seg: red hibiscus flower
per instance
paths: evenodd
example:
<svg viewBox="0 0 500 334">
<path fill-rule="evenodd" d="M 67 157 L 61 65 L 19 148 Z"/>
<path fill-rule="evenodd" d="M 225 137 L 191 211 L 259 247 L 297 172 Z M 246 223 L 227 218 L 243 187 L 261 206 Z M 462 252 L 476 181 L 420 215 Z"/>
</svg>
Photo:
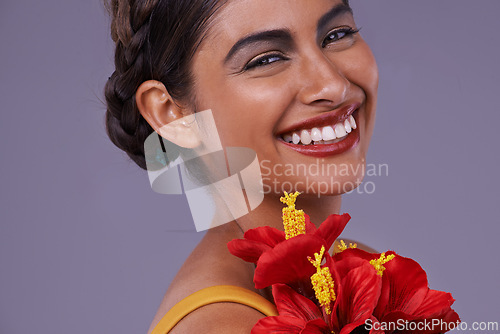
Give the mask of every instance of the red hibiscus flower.
<svg viewBox="0 0 500 334">
<path fill-rule="evenodd" d="M 382 281 L 373 266 L 364 259 L 341 261 L 335 264 L 329 254 L 324 255 L 326 262 L 324 266 L 319 265 L 323 257 L 323 251 L 316 255 L 316 261 L 309 261 L 309 267 L 316 267 L 310 264 L 315 262 L 318 274 L 326 269 L 328 277 L 331 272 L 331 283 L 334 291 L 328 293 L 327 289 L 319 289 L 315 285 L 316 298 L 308 298 L 285 284 L 273 284 L 273 296 L 280 316 L 261 319 L 253 328 L 252 334 L 277 333 L 329 333 L 348 334 L 362 327 L 369 318 L 374 324 L 378 322 L 372 315 L 379 297 Z M 318 299 L 318 293 L 324 297 L 326 292 L 326 301 L 320 295 Z M 378 333 L 372 329 L 371 333 Z"/>
<path fill-rule="evenodd" d="M 285 192 L 285 196 L 281 198 L 282 202 L 288 206 L 283 209 L 284 232 L 268 226 L 260 227 L 247 231 L 244 235 L 244 239 L 232 240 L 227 244 L 230 252 L 248 262 L 256 263 L 257 267 L 254 277 L 254 282 L 257 289 L 261 289 L 279 283 L 288 284 L 307 296 L 313 291 L 307 283 L 304 287 L 303 282 L 307 282 L 315 271 L 306 258 L 319 251 L 323 247 L 329 249 L 345 227 L 350 218 L 348 214 L 340 215 L 332 214 L 317 228 L 310 221 L 309 217 L 301 210 L 295 209 L 295 201 L 299 193 L 289 194 Z M 286 259 L 294 259 L 290 262 Z"/>
<path fill-rule="evenodd" d="M 455 302 L 450 293 L 429 289 L 426 273 L 416 261 L 398 255 L 393 252 L 387 252 L 387 256 L 395 255 L 393 259 L 387 262 L 379 273 L 382 278 L 382 283 L 380 297 L 373 313 L 374 317 L 384 324 L 383 328 L 387 334 L 395 332 L 402 333 L 442 333 L 447 331 L 460 321 L 458 314 L 450 307 Z M 373 254 L 357 249 L 349 249 L 333 257 L 333 261 L 347 261 L 362 258 L 369 261 L 373 261 L 381 257 L 381 254 Z"/>
<path fill-rule="evenodd" d="M 295 209 L 295 200 L 299 193 L 289 194 L 285 192 L 285 196 L 281 200 L 289 206 L 283 209 L 283 219 L 285 227 L 284 232 L 272 227 L 266 226 L 258 227 L 247 231 L 244 235 L 244 239 L 236 239 L 229 242 L 228 245 L 229 251 L 234 255 L 248 262 L 257 263 L 259 259 L 264 253 L 272 250 L 278 245 L 289 239 L 302 235 L 313 235 L 319 239 L 326 249 L 329 249 L 337 238 L 342 232 L 351 217 L 347 214 L 340 215 L 334 214 L 330 215 L 318 228 L 310 221 L 309 216 L 302 211 Z"/>
<path fill-rule="evenodd" d="M 298 236 L 276 247 L 274 252 L 264 254 L 259 262 L 261 271 L 256 271 L 256 277 L 263 276 L 260 280 L 262 285 L 273 282 L 273 293 L 279 316 L 265 318 L 258 322 L 251 333 L 332 333 L 347 334 L 352 332 L 387 333 L 444 333 L 460 320 L 458 315 L 451 307 L 454 301 L 449 293 L 429 289 L 425 271 L 414 261 L 391 252 L 379 254 L 371 254 L 358 249 L 348 249 L 331 257 L 324 253 L 325 264 L 320 268 L 327 268 L 331 276 L 333 291 L 323 304 L 317 290 L 307 278 L 313 276 L 318 267 L 311 266 L 311 260 L 303 261 L 304 254 L 318 247 L 321 242 L 312 236 Z M 324 247 L 317 257 L 318 265 L 323 258 Z M 265 260 L 267 256 L 275 258 L 267 263 Z M 324 292 L 329 289 L 319 289 Z"/>
<path fill-rule="evenodd" d="M 262 227 L 248 231 L 242 240 L 233 240 L 228 245 L 231 253 L 247 261 L 257 264 L 254 276 L 255 287 L 261 289 L 272 285 L 273 293 L 279 316 L 263 318 L 253 327 L 252 334 L 275 333 L 334 333 L 338 334 L 359 333 L 420 333 L 431 334 L 443 333 L 453 328 L 460 320 L 457 314 L 451 307 L 454 301 L 450 293 L 429 289 L 426 273 L 416 262 L 392 252 L 373 254 L 354 248 L 349 249 L 342 241 L 341 252 L 331 256 L 325 253 L 340 234 L 349 220 L 349 215 L 331 215 L 317 230 L 303 211 L 295 209 L 295 200 L 298 194 L 286 194 L 281 200 L 288 206 L 283 211 L 284 232 L 268 227 Z"/>
</svg>

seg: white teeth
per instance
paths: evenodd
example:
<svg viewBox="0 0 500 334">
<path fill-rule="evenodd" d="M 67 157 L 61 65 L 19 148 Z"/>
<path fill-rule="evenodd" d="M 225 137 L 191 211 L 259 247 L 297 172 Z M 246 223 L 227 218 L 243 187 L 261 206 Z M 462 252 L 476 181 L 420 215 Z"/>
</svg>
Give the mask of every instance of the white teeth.
<svg viewBox="0 0 500 334">
<path fill-rule="evenodd" d="M 347 133 L 351 133 L 352 131 L 352 130 L 349 120 L 346 119 L 344 123 L 344 127 Z"/>
<path fill-rule="evenodd" d="M 314 141 L 319 141 L 323 140 L 322 133 L 318 128 L 313 128 L 311 131 L 311 139 Z"/>
<path fill-rule="evenodd" d="M 357 127 L 356 121 L 355 120 L 353 116 L 351 114 L 348 119 L 351 127 L 352 129 L 356 129 Z"/>
<path fill-rule="evenodd" d="M 326 126 L 322 128 L 318 128 L 316 127 L 310 130 L 303 130 L 299 132 L 294 132 L 290 134 L 287 134 L 282 137 L 285 142 L 289 143 L 307 145 L 313 143 L 314 145 L 327 144 L 332 144 L 336 139 L 340 139 L 345 137 L 355 129 L 357 129 L 357 125 L 354 117 L 351 115 L 342 122 L 331 126 Z"/>
<path fill-rule="evenodd" d="M 342 138 L 346 136 L 347 134 L 347 133 L 343 124 L 340 123 L 335 125 L 335 133 L 337 137 L 338 138 Z"/>
<path fill-rule="evenodd" d="M 312 140 L 311 136 L 307 130 L 302 130 L 301 135 L 301 140 L 302 144 L 307 145 L 309 145 L 312 141 Z"/>
<path fill-rule="evenodd" d="M 322 129 L 322 139 L 326 141 L 337 139 L 336 138 L 335 132 L 332 126 L 327 126 Z"/>
</svg>

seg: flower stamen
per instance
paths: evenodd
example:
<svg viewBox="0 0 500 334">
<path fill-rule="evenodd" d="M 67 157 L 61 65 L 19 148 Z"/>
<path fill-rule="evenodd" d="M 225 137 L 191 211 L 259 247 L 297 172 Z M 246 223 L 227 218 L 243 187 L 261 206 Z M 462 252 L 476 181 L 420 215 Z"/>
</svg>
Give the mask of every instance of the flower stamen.
<svg viewBox="0 0 500 334">
<path fill-rule="evenodd" d="M 295 203 L 296 199 L 300 193 L 296 192 L 293 194 L 289 194 L 286 192 L 284 192 L 285 196 L 281 197 L 280 201 L 288 206 L 282 209 L 283 217 L 283 223 L 285 231 L 285 235 L 287 240 L 296 236 L 306 233 L 305 228 L 305 215 L 303 210 L 297 210 L 295 207 Z"/>
<path fill-rule="evenodd" d="M 326 314 L 331 314 L 330 303 L 336 300 L 336 296 L 334 290 L 334 282 L 331 275 L 330 271 L 328 267 L 321 268 L 321 264 L 326 247 L 322 246 L 321 251 L 314 254 L 315 260 L 308 256 L 308 260 L 314 265 L 317 270 L 317 272 L 311 276 L 311 281 L 313 288 L 315 292 L 316 298 L 319 302 L 321 307 L 324 307 Z"/>
<path fill-rule="evenodd" d="M 395 258 L 395 256 L 396 255 L 392 254 L 386 257 L 385 253 L 382 253 L 379 259 L 374 259 L 370 261 L 370 264 L 374 266 L 374 267 L 377 271 L 377 273 L 379 276 L 383 276 L 383 271 L 387 270 L 386 269 L 383 265 Z"/>
<path fill-rule="evenodd" d="M 349 248 L 354 249 L 357 248 L 357 244 L 355 243 L 349 243 L 349 247 L 348 247 L 344 241 L 345 240 L 340 240 L 340 245 L 337 246 L 341 253 Z"/>
</svg>

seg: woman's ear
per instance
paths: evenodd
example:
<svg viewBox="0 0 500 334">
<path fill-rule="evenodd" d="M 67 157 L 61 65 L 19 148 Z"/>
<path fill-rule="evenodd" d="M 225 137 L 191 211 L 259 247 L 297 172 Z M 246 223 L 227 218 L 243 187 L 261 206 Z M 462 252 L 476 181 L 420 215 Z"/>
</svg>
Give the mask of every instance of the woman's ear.
<svg viewBox="0 0 500 334">
<path fill-rule="evenodd" d="M 158 134 L 167 140 L 181 147 L 188 148 L 193 148 L 198 147 L 201 143 L 198 127 L 195 118 L 194 113 L 177 105 L 165 87 L 161 82 L 154 80 L 150 80 L 141 84 L 136 93 L 136 101 L 139 111 L 144 118 Z"/>
</svg>

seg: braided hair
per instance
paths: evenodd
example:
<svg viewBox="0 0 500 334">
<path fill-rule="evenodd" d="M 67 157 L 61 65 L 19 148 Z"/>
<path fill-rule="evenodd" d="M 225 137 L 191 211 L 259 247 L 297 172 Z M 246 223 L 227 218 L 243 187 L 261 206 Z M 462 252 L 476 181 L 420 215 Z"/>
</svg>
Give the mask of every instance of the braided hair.
<svg viewBox="0 0 500 334">
<path fill-rule="evenodd" d="M 116 45 L 115 54 L 115 69 L 105 86 L 105 97 L 107 105 L 106 120 L 106 128 L 108 135 L 113 143 L 128 154 L 130 158 L 142 168 L 146 169 L 144 142 L 153 130 L 139 112 L 135 98 L 135 94 L 140 85 L 147 80 L 156 80 L 162 82 L 174 100 L 190 103 L 194 100 L 191 90 L 193 80 L 190 71 L 190 64 L 194 54 L 200 43 L 214 13 L 225 2 L 221 0 L 105 0 L 111 16 L 111 36 Z"/>
</svg>

